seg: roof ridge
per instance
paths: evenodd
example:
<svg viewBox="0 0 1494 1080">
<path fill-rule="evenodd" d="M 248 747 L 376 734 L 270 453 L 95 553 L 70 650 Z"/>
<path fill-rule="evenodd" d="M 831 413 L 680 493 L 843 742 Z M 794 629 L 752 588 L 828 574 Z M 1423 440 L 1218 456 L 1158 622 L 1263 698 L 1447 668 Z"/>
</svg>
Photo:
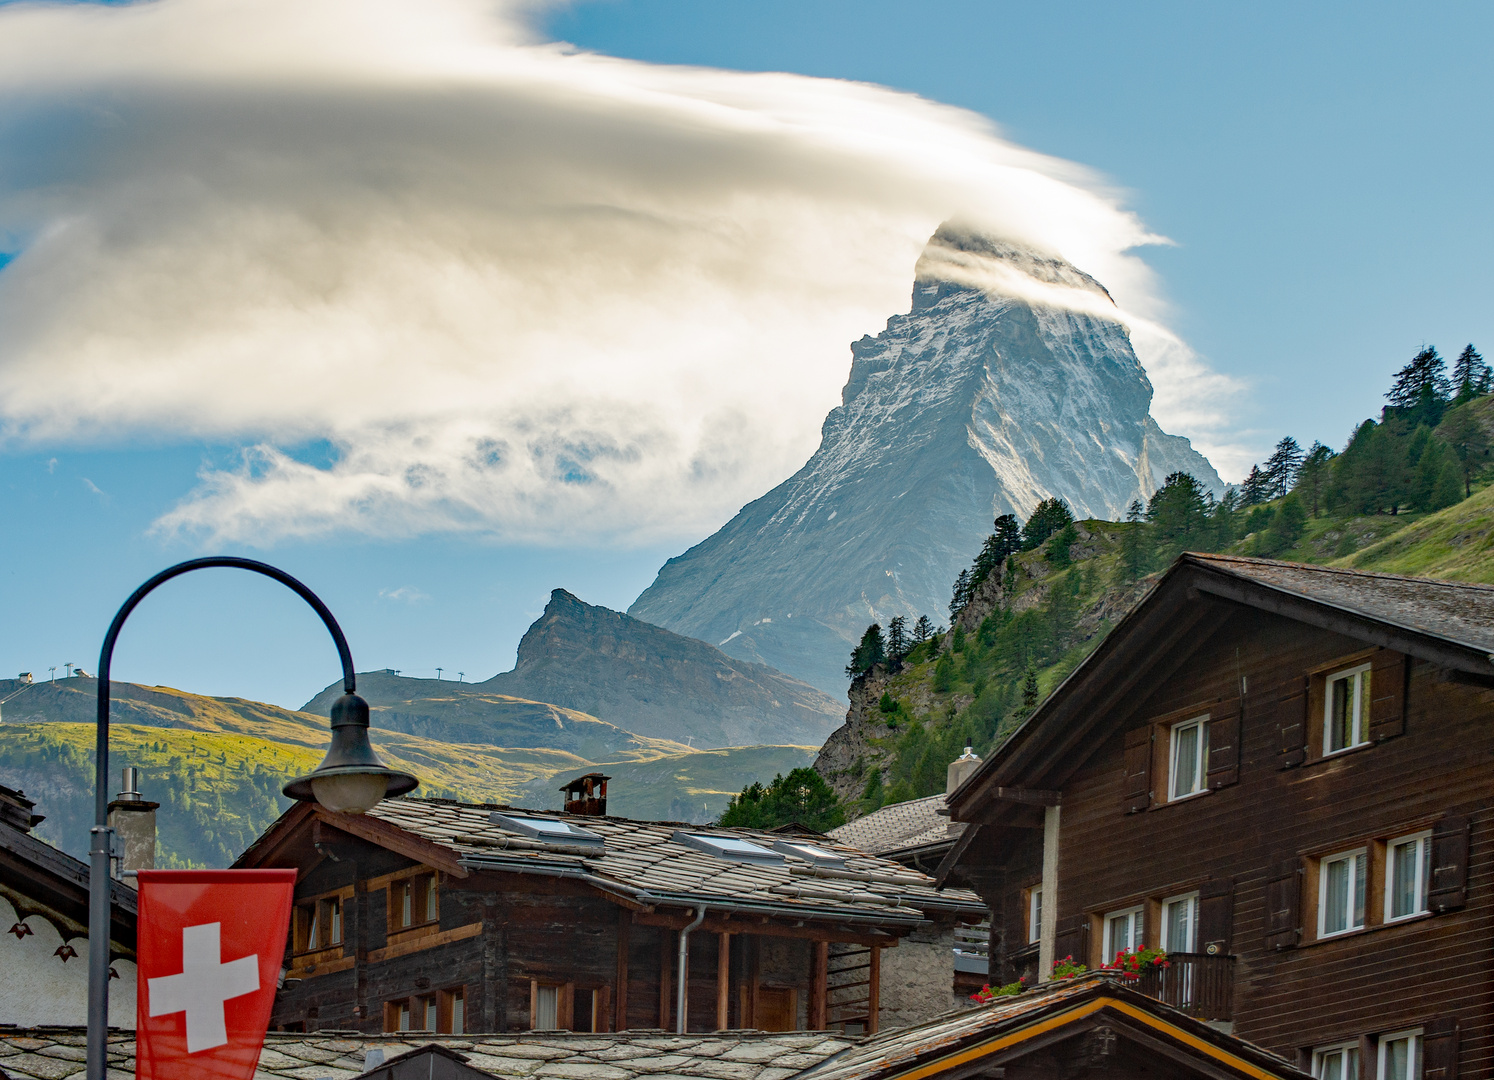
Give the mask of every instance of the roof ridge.
<svg viewBox="0 0 1494 1080">
<path fill-rule="evenodd" d="M 1374 578 L 1434 585 L 1452 588 L 1463 588 L 1494 593 L 1494 585 L 1448 579 L 1396 574 L 1345 567 L 1236 555 L 1196 552 L 1184 552 L 1183 556 L 1191 560 L 1221 563 L 1241 563 L 1253 565 L 1281 567 L 1363 578 Z"/>
</svg>

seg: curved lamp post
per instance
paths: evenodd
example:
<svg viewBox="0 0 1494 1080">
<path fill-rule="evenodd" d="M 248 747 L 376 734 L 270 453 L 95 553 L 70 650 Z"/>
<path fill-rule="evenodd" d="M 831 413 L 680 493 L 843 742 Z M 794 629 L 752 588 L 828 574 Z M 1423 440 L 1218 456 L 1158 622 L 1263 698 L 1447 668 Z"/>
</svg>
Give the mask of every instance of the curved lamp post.
<svg viewBox="0 0 1494 1080">
<path fill-rule="evenodd" d="M 368 739 L 369 706 L 355 691 L 356 681 L 350 650 L 341 629 L 328 608 L 308 587 L 284 571 L 259 561 L 229 556 L 216 556 L 185 561 L 160 572 L 140 586 L 120 608 L 109 627 L 102 646 L 97 675 L 96 786 L 95 817 L 90 846 L 89 976 L 86 1075 L 89 1080 L 105 1080 L 108 1024 L 108 987 L 110 960 L 111 886 L 110 863 L 112 830 L 108 825 L 108 745 L 111 661 L 116 640 L 126 619 L 145 597 L 162 583 L 194 570 L 221 567 L 241 569 L 264 575 L 292 589 L 314 609 L 334 639 L 342 667 L 344 691 L 331 708 L 332 739 L 324 761 L 311 774 L 288 782 L 282 790 L 288 798 L 317 802 L 336 812 L 363 813 L 383 799 L 408 792 L 419 784 L 415 777 L 389 768 L 376 755 Z"/>
</svg>

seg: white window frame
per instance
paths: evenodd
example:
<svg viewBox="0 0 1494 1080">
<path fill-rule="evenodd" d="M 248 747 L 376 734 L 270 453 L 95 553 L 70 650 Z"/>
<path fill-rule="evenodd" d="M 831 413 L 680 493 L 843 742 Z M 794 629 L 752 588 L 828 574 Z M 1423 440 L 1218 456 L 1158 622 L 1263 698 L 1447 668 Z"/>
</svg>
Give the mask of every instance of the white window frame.
<svg viewBox="0 0 1494 1080">
<path fill-rule="evenodd" d="M 1028 944 L 1036 943 L 1041 940 L 1042 887 L 1040 884 L 1028 889 L 1027 934 Z"/>
<path fill-rule="evenodd" d="M 1198 934 L 1199 892 L 1195 891 L 1163 899 L 1161 906 L 1161 932 L 1162 938 L 1161 947 L 1168 952 L 1194 953 L 1198 951 Z M 1189 903 L 1189 941 L 1186 948 L 1174 949 L 1169 939 L 1169 925 L 1168 920 L 1169 910 L 1172 904 L 1183 902 Z"/>
<path fill-rule="evenodd" d="M 1431 830 L 1426 830 L 1390 839 L 1386 845 L 1386 855 L 1383 920 L 1387 923 L 1413 918 L 1428 913 L 1427 898 L 1429 886 L 1431 855 Z M 1397 861 L 1396 846 L 1410 842 L 1417 842 L 1416 855 L 1417 865 L 1416 872 L 1417 906 L 1413 911 L 1396 915 L 1392 914 L 1395 874 Z"/>
<path fill-rule="evenodd" d="M 1330 865 L 1338 862 L 1363 857 L 1366 861 L 1365 888 L 1367 894 L 1370 888 L 1367 847 L 1360 847 L 1321 858 L 1319 863 L 1318 916 L 1317 920 L 1318 938 L 1324 938 L 1343 935 L 1364 929 L 1365 922 L 1332 931 L 1326 930 L 1328 909 L 1326 900 L 1328 872 Z M 1361 905 L 1357 890 L 1357 873 L 1351 873 L 1347 895 L 1347 921 L 1352 922 L 1355 910 Z M 1368 915 L 1368 905 L 1366 895 L 1363 907 Z"/>
<path fill-rule="evenodd" d="M 1324 1059 L 1335 1054 L 1343 1054 L 1345 1064 L 1352 1062 L 1354 1066 L 1353 1074 L 1346 1068 L 1342 1071 L 1340 1080 L 1361 1080 L 1362 1072 L 1362 1064 L 1358 1059 L 1359 1042 L 1354 1040 L 1314 1048 L 1312 1063 L 1312 1075 L 1320 1080 L 1324 1077 L 1323 1067 Z"/>
<path fill-rule="evenodd" d="M 1126 951 L 1144 949 L 1144 905 L 1137 905 L 1108 912 L 1103 917 L 1101 963 L 1107 964 L 1113 961 L 1115 955 L 1121 951 L 1112 939 L 1111 924 L 1113 919 L 1130 916 L 1131 920 L 1131 932 L 1132 942 L 1127 944 Z"/>
<path fill-rule="evenodd" d="M 1170 729 L 1169 746 L 1168 801 L 1173 803 L 1208 792 L 1207 779 L 1209 744 L 1209 714 L 1204 714 L 1173 724 Z M 1177 793 L 1177 783 L 1179 775 L 1179 734 L 1192 727 L 1198 728 L 1198 737 L 1194 756 L 1195 786 L 1186 792 Z"/>
<path fill-rule="evenodd" d="M 1322 735 L 1323 756 L 1330 756 L 1356 749 L 1368 744 L 1368 717 L 1369 703 L 1364 693 L 1366 680 L 1357 676 L 1371 672 L 1371 664 L 1366 663 L 1328 675 L 1324 689 L 1324 711 Z M 1346 746 L 1330 749 L 1330 736 L 1333 726 L 1333 684 L 1348 679 L 1354 679 L 1353 700 L 1351 705 L 1352 717 L 1352 739 Z"/>
<path fill-rule="evenodd" d="M 1408 1067 L 1406 1080 L 1419 1080 L 1422 1057 L 1423 1028 L 1415 1028 L 1381 1035 L 1378 1039 L 1376 1077 L 1380 1080 L 1390 1080 L 1387 1069 L 1388 1048 L 1390 1043 L 1404 1039 L 1409 1041 Z"/>
</svg>

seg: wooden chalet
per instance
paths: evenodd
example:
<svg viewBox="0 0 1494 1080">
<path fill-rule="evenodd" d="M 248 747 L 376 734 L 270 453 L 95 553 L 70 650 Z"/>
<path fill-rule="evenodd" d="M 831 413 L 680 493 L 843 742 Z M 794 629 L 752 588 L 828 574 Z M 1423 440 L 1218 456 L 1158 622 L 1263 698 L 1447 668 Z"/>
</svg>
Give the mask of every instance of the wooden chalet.
<svg viewBox="0 0 1494 1080">
<path fill-rule="evenodd" d="M 307 803 L 291 809 L 244 853 L 236 866 L 298 868 L 294 928 L 271 1026 L 282 1031 L 324 1030 L 470 1032 L 760 1029 L 861 1031 L 877 1029 L 884 955 L 920 948 L 904 941 L 912 934 L 984 917 L 983 901 L 965 889 L 937 889 L 931 877 L 825 837 L 637 821 L 595 815 L 405 798 L 385 802 L 364 816 L 340 815 Z M 952 951 L 942 947 L 943 993 L 928 996 L 923 1016 L 949 1007 Z M 577 791 L 574 804 L 592 806 L 605 796 L 599 788 Z M 922 992 L 910 977 L 899 981 L 905 992 Z M 686 994 L 679 994 L 682 954 Z"/>
<path fill-rule="evenodd" d="M 1474 1080 L 1494 1073 L 1494 791 L 1494 588 L 1253 559 L 1186 554 L 1094 652 L 949 799 L 953 818 L 970 823 L 941 869 L 959 868 L 991 905 L 993 979 L 1040 978 L 1066 955 L 1093 967 L 1125 949 L 1166 948 L 1171 967 L 1150 971 L 1138 985 L 1145 991 L 1287 1057 L 1323 1080 Z"/>
</svg>

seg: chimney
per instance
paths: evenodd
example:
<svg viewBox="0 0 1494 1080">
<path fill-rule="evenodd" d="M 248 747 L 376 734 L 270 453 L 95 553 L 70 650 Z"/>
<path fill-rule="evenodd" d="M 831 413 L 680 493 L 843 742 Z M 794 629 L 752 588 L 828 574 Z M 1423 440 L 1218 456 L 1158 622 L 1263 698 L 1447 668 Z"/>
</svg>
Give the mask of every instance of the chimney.
<svg viewBox="0 0 1494 1080">
<path fill-rule="evenodd" d="M 566 794 L 564 812 L 580 815 L 605 817 L 607 812 L 606 801 L 606 784 L 611 778 L 600 773 L 589 773 L 574 779 L 559 789 Z"/>
<path fill-rule="evenodd" d="M 974 754 L 971 745 L 966 745 L 963 755 L 948 766 L 947 771 L 946 796 L 950 795 L 981 765 L 981 759 Z"/>
<path fill-rule="evenodd" d="M 139 769 L 134 767 L 127 767 L 122 770 L 122 790 L 115 801 L 110 802 L 108 822 L 118 838 L 123 853 L 115 873 L 155 868 L 156 829 L 155 812 L 160 804 L 144 800 L 138 790 Z"/>
<path fill-rule="evenodd" d="M 23 832 L 29 832 L 31 828 L 45 820 L 43 816 L 32 813 L 35 803 L 24 797 L 24 792 L 18 789 L 13 789 L 0 785 L 0 822 Z"/>
</svg>

